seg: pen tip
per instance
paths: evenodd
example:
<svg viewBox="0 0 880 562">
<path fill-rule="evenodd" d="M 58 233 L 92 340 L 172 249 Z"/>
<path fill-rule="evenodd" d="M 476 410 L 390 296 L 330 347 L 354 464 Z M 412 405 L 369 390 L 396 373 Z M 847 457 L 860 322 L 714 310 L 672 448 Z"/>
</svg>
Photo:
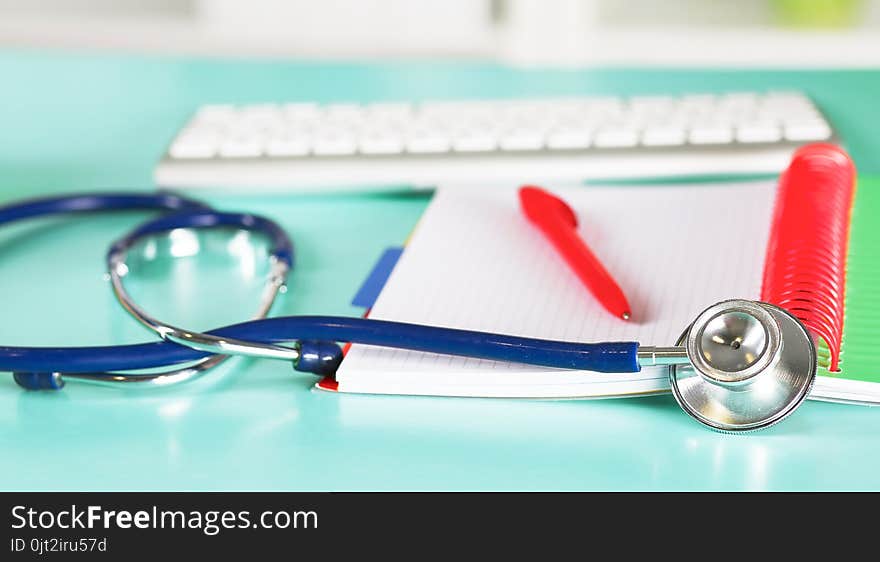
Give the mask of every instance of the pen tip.
<svg viewBox="0 0 880 562">
<path fill-rule="evenodd" d="M 624 320 L 629 320 L 631 316 L 629 311 L 627 311 L 622 313 L 621 318 Z"/>
</svg>

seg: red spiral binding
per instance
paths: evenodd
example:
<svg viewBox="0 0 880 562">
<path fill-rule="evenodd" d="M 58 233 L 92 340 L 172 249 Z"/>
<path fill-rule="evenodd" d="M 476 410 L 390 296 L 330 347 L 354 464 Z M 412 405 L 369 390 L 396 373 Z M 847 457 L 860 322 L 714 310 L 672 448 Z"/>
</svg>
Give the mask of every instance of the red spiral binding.
<svg viewBox="0 0 880 562">
<path fill-rule="evenodd" d="M 820 143 L 805 146 L 796 151 L 788 168 L 781 176 L 775 203 L 772 227 L 766 255 L 761 300 L 783 307 L 801 320 L 814 336 L 823 340 L 831 353 L 830 371 L 838 371 L 844 316 L 846 261 L 850 215 L 853 201 L 856 174 L 854 165 L 845 151 L 835 145 Z"/>
</svg>

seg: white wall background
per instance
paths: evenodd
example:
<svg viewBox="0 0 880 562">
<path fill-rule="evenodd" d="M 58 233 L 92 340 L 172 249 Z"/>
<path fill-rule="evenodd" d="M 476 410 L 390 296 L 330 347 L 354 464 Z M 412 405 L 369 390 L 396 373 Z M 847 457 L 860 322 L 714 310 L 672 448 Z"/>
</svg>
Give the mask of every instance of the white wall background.
<svg viewBox="0 0 880 562">
<path fill-rule="evenodd" d="M 851 25 L 796 28 L 787 24 L 777 8 L 781 0 L 0 0 L 0 45 L 47 46 L 237 56 L 324 57 L 330 58 L 417 57 L 421 56 L 503 60 L 514 64 L 563 66 L 598 64 L 673 65 L 880 66 L 880 0 L 852 0 L 854 18 Z"/>
</svg>

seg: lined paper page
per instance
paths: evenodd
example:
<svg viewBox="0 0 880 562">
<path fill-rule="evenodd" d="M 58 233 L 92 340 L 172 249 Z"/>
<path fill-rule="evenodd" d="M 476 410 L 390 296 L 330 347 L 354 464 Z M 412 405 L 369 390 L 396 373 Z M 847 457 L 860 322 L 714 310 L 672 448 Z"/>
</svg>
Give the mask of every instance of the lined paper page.
<svg viewBox="0 0 880 562">
<path fill-rule="evenodd" d="M 579 342 L 633 340 L 649 345 L 671 345 L 699 312 L 713 303 L 728 298 L 758 298 L 775 188 L 772 182 L 745 183 L 674 186 L 625 186 L 552 189 L 577 212 L 580 234 L 619 283 L 631 305 L 633 316 L 629 322 L 610 316 L 590 294 L 538 230 L 521 213 L 516 189 L 487 189 L 460 187 L 438 190 L 372 310 L 372 318 Z M 360 345 L 352 346 L 337 375 L 341 391 L 492 396 L 582 396 L 645 392 L 667 387 L 665 369 L 647 369 L 635 374 L 585 373 Z"/>
</svg>

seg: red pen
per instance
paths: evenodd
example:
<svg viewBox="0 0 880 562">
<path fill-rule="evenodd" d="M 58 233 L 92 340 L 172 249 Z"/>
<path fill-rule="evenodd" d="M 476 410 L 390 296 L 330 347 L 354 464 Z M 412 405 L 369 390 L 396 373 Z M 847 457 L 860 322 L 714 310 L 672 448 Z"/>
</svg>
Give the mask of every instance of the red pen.
<svg viewBox="0 0 880 562">
<path fill-rule="evenodd" d="M 561 199 L 541 188 L 532 186 L 523 186 L 518 190 L 522 209 L 527 218 L 542 231 L 588 289 L 611 314 L 628 321 L 632 313 L 629 304 L 620 287 L 577 233 L 577 217 L 571 208 Z"/>
</svg>

